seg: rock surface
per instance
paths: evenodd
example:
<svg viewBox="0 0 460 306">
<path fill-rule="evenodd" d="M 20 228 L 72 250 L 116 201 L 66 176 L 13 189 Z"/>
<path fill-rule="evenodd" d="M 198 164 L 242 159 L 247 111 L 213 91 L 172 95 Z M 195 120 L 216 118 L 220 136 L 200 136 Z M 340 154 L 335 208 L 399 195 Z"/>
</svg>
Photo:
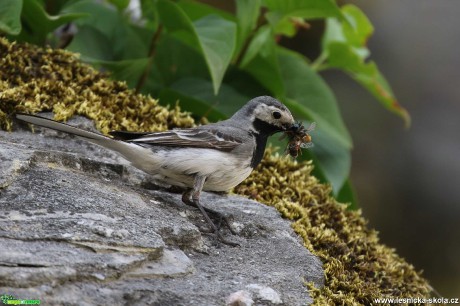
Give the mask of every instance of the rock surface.
<svg viewBox="0 0 460 306">
<path fill-rule="evenodd" d="M 214 237 L 200 232 L 206 225 L 199 212 L 182 204 L 180 195 L 153 183 L 151 177 L 135 169 L 114 153 L 77 138 L 46 129 L 34 128 L 40 133 L 32 133 L 26 128 L 17 128 L 14 133 L 0 132 L 0 291 L 20 299 L 40 299 L 44 305 L 226 305 L 304 305 L 312 302 L 303 283 L 312 281 L 319 286 L 323 283 L 323 273 L 320 260 L 305 249 L 290 227 L 289 221 L 283 220 L 275 209 L 241 197 L 203 193 L 202 203 L 232 217 L 232 226 L 238 233 L 233 236 L 227 228 L 222 229 L 225 237 L 240 244 L 239 248 L 219 244 Z M 91 122 L 83 118 L 75 118 L 69 124 L 92 129 Z"/>
</svg>

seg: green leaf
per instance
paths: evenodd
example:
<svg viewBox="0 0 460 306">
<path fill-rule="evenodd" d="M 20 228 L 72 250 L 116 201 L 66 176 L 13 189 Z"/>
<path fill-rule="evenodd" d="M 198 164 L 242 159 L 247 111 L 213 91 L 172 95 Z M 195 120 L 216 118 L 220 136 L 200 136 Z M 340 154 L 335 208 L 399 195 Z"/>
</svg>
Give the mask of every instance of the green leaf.
<svg viewBox="0 0 460 306">
<path fill-rule="evenodd" d="M 108 2 L 112 4 L 120 11 L 121 11 L 125 10 L 128 6 L 130 2 L 130 0 L 108 0 Z"/>
<path fill-rule="evenodd" d="M 272 27 L 274 33 L 283 35 L 288 37 L 292 37 L 296 35 L 297 31 L 298 17 L 282 16 L 278 14 L 271 12 L 267 12 L 266 14 L 266 18 L 269 22 L 269 23 Z"/>
<path fill-rule="evenodd" d="M 266 13 L 266 17 L 276 34 L 282 34 L 292 37 L 297 32 L 296 25 L 300 20 L 297 19 L 305 20 L 329 17 L 336 17 L 341 18 L 342 14 L 339 8 L 333 0 L 287 0 L 283 1 L 275 0 L 264 0 L 262 4 L 270 10 Z"/>
<path fill-rule="evenodd" d="M 286 0 L 282 1 L 276 0 L 263 0 L 263 5 L 271 11 L 276 12 L 280 14 L 298 17 L 302 17 L 307 19 L 329 17 L 340 17 L 341 13 L 339 8 L 333 0 Z"/>
<path fill-rule="evenodd" d="M 229 85 L 224 84 L 223 83 L 218 95 L 213 95 L 213 90 L 212 83 L 208 80 L 196 78 L 183 78 L 170 86 L 170 89 L 174 90 L 182 94 L 200 101 L 204 104 L 208 105 L 209 109 L 205 111 L 216 110 L 227 118 L 231 116 L 245 104 L 250 100 L 250 98 L 241 94 Z M 207 118 L 212 121 L 215 121 L 223 119 L 222 117 L 217 118 L 209 117 L 207 114 Z M 194 114 L 205 115 L 204 113 L 196 112 L 194 110 Z"/>
<path fill-rule="evenodd" d="M 21 21 L 20 19 L 23 2 L 22 0 L 3 0 L 0 4 L 0 31 L 12 35 L 18 35 L 21 30 Z"/>
<path fill-rule="evenodd" d="M 111 43 L 109 38 L 103 33 L 97 29 L 93 27 L 87 25 L 83 25 L 79 27 L 77 35 L 75 35 L 71 42 L 67 47 L 67 49 L 73 52 L 81 54 L 84 61 L 88 59 L 110 61 L 114 60 L 113 51 L 111 47 Z"/>
<path fill-rule="evenodd" d="M 159 0 L 157 6 L 160 15 L 161 21 L 163 24 L 169 31 L 175 33 L 178 37 L 181 32 L 183 32 L 186 34 L 190 34 L 190 40 L 186 42 L 196 47 L 199 47 L 193 44 L 197 43 L 196 35 L 194 35 L 194 28 L 191 19 L 187 15 L 184 10 L 180 8 L 177 4 L 167 0 Z M 180 37 L 184 39 L 186 37 Z"/>
<path fill-rule="evenodd" d="M 184 77 L 209 78 L 209 73 L 206 62 L 200 53 L 189 45 L 171 35 L 163 35 L 159 41 L 156 49 L 156 53 L 154 63 L 151 83 L 154 87 L 155 83 L 159 84 L 163 87 L 167 87 Z M 159 93 L 157 91 L 150 92 L 153 94 Z"/>
<path fill-rule="evenodd" d="M 387 109 L 402 117 L 408 126 L 410 123 L 410 116 L 405 108 L 400 105 L 386 80 L 379 70 L 374 61 L 363 62 L 353 51 L 348 45 L 341 43 L 332 43 L 328 46 L 329 54 L 329 58 L 328 65 L 342 69 L 371 93 Z"/>
<path fill-rule="evenodd" d="M 345 19 L 341 21 L 334 18 L 328 19 L 326 23 L 326 31 L 323 40 L 323 53 L 322 57 L 327 58 L 327 63 L 323 66 L 338 68 L 343 70 L 375 96 L 380 103 L 387 109 L 402 117 L 408 126 L 410 123 L 410 117 L 408 113 L 398 102 L 388 83 L 383 76 L 374 62 L 366 60 L 370 53 L 366 46 L 366 43 L 369 37 L 373 32 L 373 26 L 364 14 L 356 6 L 350 5 L 345 5 L 342 9 Z"/>
<path fill-rule="evenodd" d="M 306 150 L 302 149 L 302 155 L 300 156 L 300 160 L 312 160 L 315 166 L 312 174 L 323 182 L 331 184 L 334 196 L 337 196 L 343 186 L 349 175 L 351 164 L 351 155 L 350 148 L 345 146 L 341 143 L 337 143 L 328 133 L 322 129 L 320 124 L 317 123 L 317 128 L 311 134 L 314 145 L 312 148 Z M 294 100 L 283 100 L 288 108 L 292 109 L 294 104 L 298 104 L 298 102 Z M 310 119 L 310 123 L 316 119 Z M 309 125 L 304 121 L 305 126 Z M 294 115 L 297 117 L 300 115 Z"/>
<path fill-rule="evenodd" d="M 194 22 L 195 27 L 208 67 L 210 71 L 213 82 L 214 93 L 217 94 L 225 73 L 230 62 L 235 49 L 236 39 L 236 27 L 234 23 L 227 21 L 216 16 L 211 15 L 198 20 Z"/>
<path fill-rule="evenodd" d="M 63 14 L 64 13 L 85 12 L 87 17 L 82 19 L 76 20 L 75 23 L 78 26 L 87 25 L 97 29 L 105 35 L 110 39 L 112 38 L 114 30 L 114 26 L 120 21 L 120 16 L 116 10 L 111 6 L 106 4 L 100 3 L 90 0 L 83 0 L 70 3 L 62 9 Z"/>
<path fill-rule="evenodd" d="M 365 14 L 357 7 L 353 5 L 345 5 L 342 9 L 343 14 L 347 22 L 343 22 L 343 33 L 345 37 L 347 42 L 354 46 L 359 47 L 365 46 L 369 37 L 373 34 L 374 30 L 373 26 Z"/>
<path fill-rule="evenodd" d="M 313 161 L 314 166 L 312 174 L 322 182 L 330 184 L 334 195 L 337 200 L 346 203 L 351 202 L 351 195 L 345 191 L 347 182 L 347 178 L 350 170 L 351 158 L 350 149 L 342 146 L 334 142 L 327 134 L 323 132 L 318 124 L 316 129 L 310 133 L 312 137 L 313 147 L 308 149 L 301 149 L 301 153 L 296 159 L 300 161 Z M 285 149 L 288 141 L 279 139 L 271 136 L 270 141 L 271 145 L 278 148 L 278 154 L 286 154 Z M 302 121 L 307 128 L 312 121 Z M 342 196 L 339 200 L 340 192 L 344 192 Z M 283 101 L 290 107 L 289 102 Z M 291 104 L 296 102 L 290 101 Z"/>
<path fill-rule="evenodd" d="M 317 73 L 313 71 L 301 55 L 283 48 L 279 48 L 278 57 L 281 74 L 285 89 L 284 96 L 291 100 L 299 102 L 292 105 L 291 110 L 300 114 L 304 118 L 309 118 L 316 122 L 335 142 L 340 144 L 347 148 L 351 148 L 351 138 L 345 126 L 340 114 L 335 97 L 330 89 Z"/>
<path fill-rule="evenodd" d="M 177 37 L 199 51 L 203 56 L 207 64 L 210 74 L 215 94 L 217 94 L 225 73 L 230 63 L 235 48 L 236 40 L 236 27 L 235 23 L 216 15 L 209 15 L 192 22 L 183 10 L 174 3 L 166 0 L 160 0 L 158 3 L 158 8 L 163 23 L 170 33 L 172 33 Z"/>
<path fill-rule="evenodd" d="M 140 0 L 142 16 L 145 21 L 146 21 L 145 26 L 145 27 L 150 29 L 154 29 L 158 28 L 159 18 L 158 13 L 155 2 L 151 0 Z"/>
<path fill-rule="evenodd" d="M 318 170 L 322 172 L 326 180 L 331 183 L 335 194 L 339 191 L 349 174 L 351 159 L 350 150 L 352 145 L 350 136 L 341 118 L 335 97 L 330 89 L 317 73 L 312 70 L 303 57 L 296 53 L 285 49 L 279 48 L 278 56 L 281 75 L 284 84 L 285 92 L 281 98 L 288 108 L 293 112 L 294 116 L 317 122 L 317 128 L 313 134 L 313 141 L 315 145 L 311 150 L 314 154 Z"/>
<path fill-rule="evenodd" d="M 330 137 L 322 131 L 318 125 L 317 129 L 311 133 L 312 139 L 314 146 L 308 149 L 301 149 L 301 153 L 296 159 L 300 161 L 312 161 L 314 165 L 312 174 L 322 182 L 331 185 L 333 193 L 337 200 L 340 193 L 346 184 L 351 162 L 350 154 L 350 150 L 344 147 L 331 142 Z M 269 142 L 276 147 L 280 147 L 279 153 L 284 154 L 287 143 L 286 140 L 280 140 L 272 137 Z M 309 126 L 309 122 L 303 121 L 304 126 Z M 338 201 L 346 202 L 350 202 L 344 198 Z"/>
<path fill-rule="evenodd" d="M 240 68 L 243 68 L 249 64 L 260 52 L 265 53 L 265 57 L 269 57 L 269 50 L 274 48 L 273 37 L 271 28 L 267 25 L 260 27 L 254 36 L 249 45 L 241 61 Z"/>
<path fill-rule="evenodd" d="M 337 201 L 342 202 L 340 203 L 348 204 L 348 209 L 351 210 L 357 210 L 359 207 L 352 184 L 351 183 L 349 178 L 344 184 L 340 191 L 339 192 L 336 197 Z"/>
<path fill-rule="evenodd" d="M 256 25 L 257 20 L 260 12 L 261 0 L 236 0 L 236 11 L 238 30 L 236 49 L 238 54 L 246 40 Z"/>
<path fill-rule="evenodd" d="M 197 20 L 209 15 L 217 15 L 229 21 L 236 22 L 235 16 L 225 11 L 209 5 L 195 1 L 191 0 L 181 0 L 176 2 L 179 7 L 184 11 L 189 18 L 193 21 Z"/>
<path fill-rule="evenodd" d="M 214 107 L 210 106 L 208 102 L 183 94 L 175 90 L 167 88 L 163 88 L 160 92 L 158 96 L 159 99 L 162 104 L 166 104 L 173 105 L 178 101 L 180 101 L 180 105 L 182 110 L 190 112 L 196 116 L 201 117 L 205 116 L 208 120 L 213 121 L 223 120 L 227 118 L 227 116 Z"/>
<path fill-rule="evenodd" d="M 259 82 L 265 88 L 267 93 L 270 93 L 274 96 L 281 96 L 284 92 L 284 84 L 282 81 L 280 73 L 280 68 L 277 60 L 271 60 L 271 57 L 264 57 L 258 54 L 243 70 L 247 72 Z"/>
<path fill-rule="evenodd" d="M 318 170 L 322 171 L 326 179 L 332 186 L 334 195 L 337 196 L 348 178 L 351 166 L 351 155 L 350 148 L 338 143 L 327 131 L 322 129 L 319 123 L 317 121 L 317 129 L 312 134 L 312 139 L 315 145 L 310 149 L 314 154 L 316 160 L 316 164 L 319 165 Z"/>
<path fill-rule="evenodd" d="M 244 71 L 248 73 L 258 81 L 267 91 L 272 93 L 275 96 L 282 96 L 284 93 L 284 84 L 282 79 L 278 61 L 277 48 L 273 35 L 272 29 L 267 26 L 263 26 L 258 31 L 255 37 L 249 46 L 240 66 Z"/>
<path fill-rule="evenodd" d="M 93 61 L 92 63 L 103 67 L 111 72 L 111 77 L 117 80 L 125 81 L 130 88 L 135 88 L 140 77 L 149 61 L 149 58 L 138 58 L 136 59 L 125 60 L 119 61 Z"/>
<path fill-rule="evenodd" d="M 154 31 L 141 28 L 131 25 L 125 20 L 118 22 L 114 27 L 114 31 L 111 40 L 112 41 L 111 45 L 113 49 L 114 57 L 118 60 L 141 58 L 144 58 L 148 56 L 149 49 L 149 45 L 154 34 Z"/>
<path fill-rule="evenodd" d="M 24 6 L 22 10 L 22 19 L 24 24 L 20 36 L 20 41 L 26 41 L 38 44 L 44 44 L 48 34 L 60 26 L 83 17 L 87 16 L 87 14 L 81 13 L 64 13 L 60 15 L 52 16 L 48 15 L 38 1 L 29 1 L 24 1 Z"/>
<path fill-rule="evenodd" d="M 142 28 L 132 25 L 122 15 L 109 5 L 86 0 L 79 1 L 65 7 L 62 11 L 69 12 L 86 12 L 88 17 L 74 22 L 78 25 L 79 29 L 74 38 L 80 47 L 76 48 L 77 43 L 73 41 L 69 47 L 70 50 L 75 51 L 93 58 L 104 60 L 114 61 L 138 58 L 144 58 L 148 55 L 148 51 L 150 40 L 153 35 L 153 30 Z M 93 34 L 88 28 L 94 29 Z M 80 32 L 80 28 L 86 29 Z M 87 39 L 88 43 L 84 44 Z"/>
</svg>

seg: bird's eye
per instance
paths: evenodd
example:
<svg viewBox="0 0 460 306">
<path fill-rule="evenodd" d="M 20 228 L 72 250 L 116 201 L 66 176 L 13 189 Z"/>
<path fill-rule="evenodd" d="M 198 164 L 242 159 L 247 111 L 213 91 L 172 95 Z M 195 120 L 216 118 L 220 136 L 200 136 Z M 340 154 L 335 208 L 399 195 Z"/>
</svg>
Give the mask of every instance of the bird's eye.
<svg viewBox="0 0 460 306">
<path fill-rule="evenodd" d="M 276 111 L 275 110 L 272 114 L 273 118 L 278 119 L 282 118 L 281 117 L 281 113 Z"/>
</svg>

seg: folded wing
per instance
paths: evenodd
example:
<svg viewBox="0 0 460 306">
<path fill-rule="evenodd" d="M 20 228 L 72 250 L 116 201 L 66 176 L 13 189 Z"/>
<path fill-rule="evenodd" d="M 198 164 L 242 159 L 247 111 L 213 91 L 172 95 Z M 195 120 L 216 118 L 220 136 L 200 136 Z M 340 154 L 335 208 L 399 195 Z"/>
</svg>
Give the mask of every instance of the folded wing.
<svg viewBox="0 0 460 306">
<path fill-rule="evenodd" d="M 209 148 L 224 151 L 231 151 L 242 143 L 240 139 L 214 129 L 207 129 L 194 128 L 190 129 L 178 129 L 164 132 L 150 133 L 111 132 L 110 134 L 116 138 L 129 142 L 140 144 L 155 145 L 181 147 Z"/>
</svg>

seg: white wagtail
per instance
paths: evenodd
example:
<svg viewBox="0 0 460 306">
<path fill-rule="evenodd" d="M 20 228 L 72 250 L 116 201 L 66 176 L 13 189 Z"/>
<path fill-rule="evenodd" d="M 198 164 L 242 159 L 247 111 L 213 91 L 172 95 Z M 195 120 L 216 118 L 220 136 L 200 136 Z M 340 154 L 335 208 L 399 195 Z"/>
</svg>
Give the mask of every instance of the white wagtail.
<svg viewBox="0 0 460 306">
<path fill-rule="evenodd" d="M 295 122 L 288 108 L 277 100 L 268 96 L 261 96 L 251 100 L 233 115 L 230 119 L 193 128 L 181 129 L 153 133 L 145 132 L 141 133 L 120 131 L 110 132 L 113 138 L 81 129 L 45 118 L 26 114 L 16 114 L 17 118 L 23 121 L 48 128 L 80 136 L 89 141 L 120 153 L 126 159 L 135 167 L 155 176 L 168 184 L 187 188 L 182 197 L 184 203 L 198 208 L 219 239 L 223 242 L 232 245 L 236 245 L 224 239 L 206 212 L 217 213 L 200 205 L 199 197 L 202 190 L 219 192 L 227 191 L 242 182 L 260 162 L 263 156 L 268 136 L 275 133 L 285 131 L 292 127 Z"/>
</svg>

